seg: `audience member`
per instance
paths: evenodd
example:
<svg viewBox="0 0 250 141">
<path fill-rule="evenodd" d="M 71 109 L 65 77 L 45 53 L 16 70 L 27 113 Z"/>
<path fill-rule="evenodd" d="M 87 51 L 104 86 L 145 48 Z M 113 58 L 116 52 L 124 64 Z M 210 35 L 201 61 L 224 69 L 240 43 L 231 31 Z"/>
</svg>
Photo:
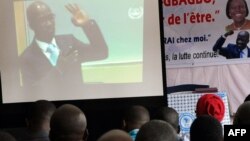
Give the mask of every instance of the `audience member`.
<svg viewBox="0 0 250 141">
<path fill-rule="evenodd" d="M 13 136 L 9 133 L 4 131 L 0 131 L 0 141 L 15 141 L 17 140 L 13 137 L 15 136 Z"/>
<path fill-rule="evenodd" d="M 225 106 L 223 100 L 218 96 L 214 94 L 206 94 L 202 96 L 198 99 L 198 101 L 196 107 L 196 113 L 197 117 L 201 116 L 202 115 L 209 115 L 214 117 L 221 122 L 223 120 L 225 112 Z"/>
<path fill-rule="evenodd" d="M 38 132 L 43 131 L 47 133 L 49 133 L 50 127 L 50 120 L 52 115 L 55 111 L 56 110 L 56 106 L 51 102 L 47 100 L 39 100 L 32 103 L 28 109 L 27 114 L 27 118 L 26 120 L 28 129 L 35 132 L 40 131 Z"/>
<path fill-rule="evenodd" d="M 122 130 L 116 129 L 112 129 L 114 130 L 111 130 L 103 134 L 97 141 L 132 141 L 132 139 L 128 133 Z"/>
<path fill-rule="evenodd" d="M 164 121 L 160 120 L 151 120 L 143 125 L 140 129 L 138 133 L 135 141 L 177 141 L 177 135 L 173 127 L 168 123 Z"/>
<path fill-rule="evenodd" d="M 236 125 L 241 125 L 245 124 L 246 125 L 250 125 L 250 101 L 245 101 L 247 102 L 242 103 L 237 110 L 234 118 L 233 124 Z"/>
<path fill-rule="evenodd" d="M 155 115 L 154 119 L 163 120 L 171 124 L 172 126 L 176 131 L 178 133 L 180 132 L 179 119 L 179 115 L 176 110 L 170 107 L 162 107 L 158 109 Z"/>
<path fill-rule="evenodd" d="M 61 106 L 54 112 L 54 113 L 51 118 L 50 126 L 51 128 L 49 133 L 49 137 L 51 141 L 86 141 L 88 136 L 87 125 L 87 121 L 85 115 L 82 110 L 75 106 L 71 104 L 65 104 Z"/>
<path fill-rule="evenodd" d="M 156 112 L 154 119 L 162 120 L 167 122 L 171 124 L 169 125 L 173 125 L 172 126 L 176 131 L 178 136 L 176 137 L 178 137 L 178 141 L 182 141 L 184 137 L 181 137 L 180 132 L 179 118 L 179 114 L 178 113 L 174 108 L 168 107 L 163 107 L 159 108 Z"/>
<path fill-rule="evenodd" d="M 215 118 L 213 116 L 207 115 L 200 115 L 202 116 L 198 116 L 193 122 L 190 129 L 190 141 L 223 141 L 223 131 L 221 123 Z"/>
<path fill-rule="evenodd" d="M 140 105 L 136 105 L 129 107 L 129 108 L 125 113 L 123 121 L 123 129 L 128 132 L 130 136 L 131 136 L 134 141 L 135 139 L 137 134 L 141 126 L 150 120 L 150 115 L 147 109 L 144 107 Z"/>
<path fill-rule="evenodd" d="M 52 102 L 45 100 L 40 100 L 30 103 L 29 107 L 27 110 L 27 114 L 26 121 L 27 127 L 25 128 L 19 128 L 8 131 L 19 141 L 49 141 L 49 137 L 48 136 L 50 128 L 50 119 L 52 115 L 56 109 L 56 107 Z"/>
</svg>

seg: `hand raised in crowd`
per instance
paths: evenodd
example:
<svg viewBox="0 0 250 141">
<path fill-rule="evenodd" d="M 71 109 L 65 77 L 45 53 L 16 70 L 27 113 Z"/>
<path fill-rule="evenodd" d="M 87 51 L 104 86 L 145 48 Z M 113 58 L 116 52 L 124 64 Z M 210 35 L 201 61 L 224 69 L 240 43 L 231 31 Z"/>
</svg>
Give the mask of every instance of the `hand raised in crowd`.
<svg viewBox="0 0 250 141">
<path fill-rule="evenodd" d="M 66 9 L 72 14 L 72 19 L 71 17 L 72 22 L 75 26 L 79 26 L 80 27 L 84 25 L 89 19 L 88 15 L 87 14 L 84 10 L 80 9 L 78 5 L 76 4 L 69 4 L 65 5 Z"/>
</svg>

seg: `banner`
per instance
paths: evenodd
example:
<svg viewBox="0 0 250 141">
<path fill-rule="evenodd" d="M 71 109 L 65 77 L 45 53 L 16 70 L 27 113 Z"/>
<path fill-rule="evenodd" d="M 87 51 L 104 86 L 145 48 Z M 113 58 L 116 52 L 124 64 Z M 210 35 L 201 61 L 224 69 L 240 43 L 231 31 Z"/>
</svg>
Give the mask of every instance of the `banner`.
<svg viewBox="0 0 250 141">
<path fill-rule="evenodd" d="M 232 30 L 233 34 L 227 37 L 222 46 L 227 48 L 228 44 L 235 45 L 236 43 L 237 36 L 240 31 L 246 31 L 250 32 L 250 17 L 248 13 L 248 8 L 250 4 L 250 1 L 239 0 L 235 0 L 231 2 L 219 0 L 163 0 L 163 11 L 164 21 L 163 19 L 164 31 L 165 57 L 166 63 L 167 68 L 187 67 L 198 66 L 203 66 L 224 64 L 241 63 L 250 63 L 250 58 L 246 57 L 250 55 L 250 49 L 246 49 L 247 54 L 245 58 L 241 58 L 237 55 L 229 59 L 224 54 L 224 56 L 219 53 L 219 50 L 213 51 L 213 47 L 219 38 L 230 30 Z M 248 42 L 248 48 L 250 45 Z"/>
</svg>

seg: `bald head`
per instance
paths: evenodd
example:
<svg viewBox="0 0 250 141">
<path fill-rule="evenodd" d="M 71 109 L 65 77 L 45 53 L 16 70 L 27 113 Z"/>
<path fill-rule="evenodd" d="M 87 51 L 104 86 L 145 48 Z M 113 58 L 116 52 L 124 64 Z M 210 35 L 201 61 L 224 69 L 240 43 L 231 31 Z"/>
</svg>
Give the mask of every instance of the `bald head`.
<svg viewBox="0 0 250 141">
<path fill-rule="evenodd" d="M 244 102 L 244 103 L 240 105 L 236 112 L 233 123 L 235 125 L 241 125 L 243 124 L 250 125 L 250 101 L 248 101 Z"/>
<path fill-rule="evenodd" d="M 127 131 L 129 131 L 133 129 L 137 129 L 141 127 L 144 124 L 150 120 L 150 116 L 148 110 L 144 107 L 139 105 L 136 105 L 129 107 L 129 109 L 125 112 L 124 119 L 125 124 L 124 127 Z"/>
<path fill-rule="evenodd" d="M 236 43 L 239 48 L 242 49 L 246 48 L 249 41 L 249 32 L 245 31 L 240 31 L 237 36 L 237 38 Z"/>
<path fill-rule="evenodd" d="M 113 130 L 111 130 L 103 134 L 97 141 L 132 141 L 132 139 L 127 132 L 123 131 L 124 130 L 115 129 Z"/>
<path fill-rule="evenodd" d="M 29 7 L 27 9 L 27 18 L 30 25 L 33 25 L 31 26 L 32 28 L 36 21 L 41 22 L 42 22 L 41 20 L 49 15 L 53 14 L 49 6 L 45 3 L 41 1 L 36 1 L 29 5 Z"/>
<path fill-rule="evenodd" d="M 87 124 L 86 118 L 83 112 L 77 107 L 73 105 L 69 104 L 64 104 L 66 105 L 63 105 L 56 110 L 52 116 L 50 124 L 51 128 L 50 133 L 50 137 L 51 141 L 57 141 L 64 140 L 69 141 L 73 140 L 76 141 L 81 140 L 83 139 Z"/>
<path fill-rule="evenodd" d="M 47 42 L 51 42 L 52 39 L 55 35 L 55 19 L 54 15 L 51 10 L 49 6 L 45 3 L 41 1 L 36 1 L 34 2 L 28 6 L 27 11 L 27 19 L 30 27 L 34 32 L 36 40 L 37 39 L 41 41 Z"/>
</svg>

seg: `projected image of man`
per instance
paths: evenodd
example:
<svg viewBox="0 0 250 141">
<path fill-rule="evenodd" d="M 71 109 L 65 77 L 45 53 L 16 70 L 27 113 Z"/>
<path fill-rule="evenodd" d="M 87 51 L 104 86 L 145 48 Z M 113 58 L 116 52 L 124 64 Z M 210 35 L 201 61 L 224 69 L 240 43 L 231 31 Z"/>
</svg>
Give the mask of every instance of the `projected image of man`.
<svg viewBox="0 0 250 141">
<path fill-rule="evenodd" d="M 246 58 L 250 57 L 250 49 L 247 45 L 249 42 L 249 32 L 247 31 L 240 31 L 237 35 L 236 44 L 231 44 L 231 43 L 226 46 L 227 47 L 222 47 L 225 42 L 227 37 L 235 33 L 233 31 L 229 31 L 226 33 L 218 39 L 213 47 L 213 51 L 215 51 L 219 53 L 221 55 L 227 58 L 227 59 L 242 58 Z"/>
<path fill-rule="evenodd" d="M 65 83 L 67 80 L 70 84 L 75 83 L 82 83 L 81 67 L 81 63 L 88 61 L 100 60 L 105 59 L 108 55 L 108 49 L 106 43 L 98 26 L 95 21 L 89 18 L 85 11 L 82 10 L 78 5 L 74 4 L 75 5 L 69 4 L 65 6 L 65 10 L 69 11 L 72 16 L 72 23 L 77 27 L 83 30 L 83 34 L 85 34 L 88 39 L 89 43 L 85 43 L 75 38 L 72 34 L 62 35 L 55 35 L 56 28 L 55 25 L 55 15 L 47 4 L 41 1 L 36 1 L 28 6 L 27 11 L 27 20 L 30 28 L 34 33 L 34 38 L 30 45 L 23 52 L 20 57 L 21 65 L 21 82 L 23 86 L 34 86 L 45 85 L 49 82 L 56 84 Z"/>
</svg>

